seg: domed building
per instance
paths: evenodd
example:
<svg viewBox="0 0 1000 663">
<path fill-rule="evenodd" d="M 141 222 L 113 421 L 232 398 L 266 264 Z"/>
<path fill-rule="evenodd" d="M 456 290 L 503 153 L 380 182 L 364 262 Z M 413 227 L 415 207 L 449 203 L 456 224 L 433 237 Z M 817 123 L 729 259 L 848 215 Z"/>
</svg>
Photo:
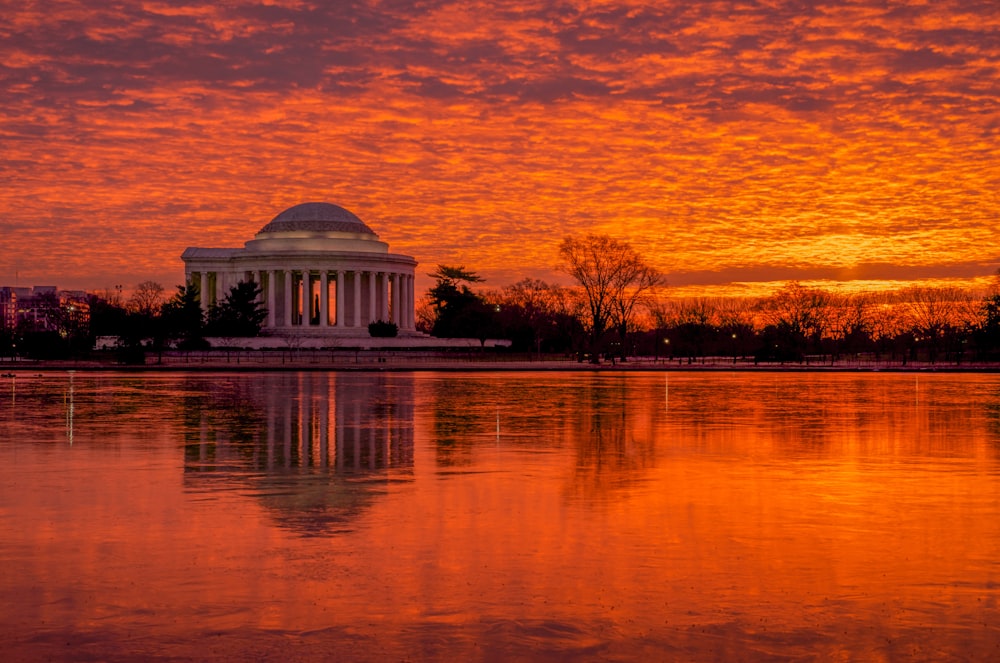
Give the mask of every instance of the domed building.
<svg viewBox="0 0 1000 663">
<path fill-rule="evenodd" d="M 380 320 L 395 323 L 401 336 L 418 336 L 414 326 L 414 272 L 417 262 L 411 256 L 389 253 L 388 247 L 369 226 L 348 210 L 330 203 L 312 202 L 294 206 L 278 214 L 241 248 L 187 248 L 182 255 L 185 266 L 185 282 L 198 287 L 204 311 L 221 300 L 237 282 L 253 280 L 261 286 L 263 302 L 269 312 L 261 334 L 275 336 L 368 337 L 368 323 Z"/>
</svg>

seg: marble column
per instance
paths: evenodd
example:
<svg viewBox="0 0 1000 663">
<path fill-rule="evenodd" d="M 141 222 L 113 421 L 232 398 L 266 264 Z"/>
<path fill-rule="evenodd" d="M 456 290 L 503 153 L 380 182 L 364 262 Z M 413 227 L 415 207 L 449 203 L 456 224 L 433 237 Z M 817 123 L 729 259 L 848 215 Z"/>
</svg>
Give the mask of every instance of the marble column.
<svg viewBox="0 0 1000 663">
<path fill-rule="evenodd" d="M 261 305 L 266 307 L 267 303 L 267 293 L 265 288 L 266 274 L 266 270 L 258 270 L 251 273 L 251 277 L 255 283 L 260 288 L 260 292 L 258 296 L 258 301 Z"/>
<path fill-rule="evenodd" d="M 273 328 L 278 326 L 276 302 L 277 301 L 276 292 L 277 283 L 276 270 L 268 270 L 267 287 L 267 299 L 268 313 L 267 326 Z"/>
<path fill-rule="evenodd" d="M 405 322 L 404 312 L 405 292 L 404 275 L 397 272 L 394 276 L 394 292 L 393 303 L 396 309 L 395 318 L 395 322 L 399 329 L 403 329 Z"/>
<path fill-rule="evenodd" d="M 353 278 L 353 314 L 352 327 L 361 327 L 363 324 L 361 310 L 361 277 L 362 273 L 356 270 L 352 272 Z"/>
<path fill-rule="evenodd" d="M 388 289 L 388 273 L 380 272 L 379 275 L 379 319 L 386 321 L 389 321 L 389 305 L 388 298 L 389 294 Z"/>
<path fill-rule="evenodd" d="M 339 328 L 343 327 L 345 322 L 344 317 L 345 310 L 344 301 L 345 296 L 344 279 L 345 272 L 339 269 L 336 273 L 336 320 L 335 325 Z"/>
<path fill-rule="evenodd" d="M 376 291 L 376 272 L 367 271 L 368 277 L 369 291 L 367 313 L 369 319 L 365 322 L 372 322 L 377 319 L 376 310 L 376 304 L 377 300 Z"/>
<path fill-rule="evenodd" d="M 302 271 L 302 319 L 300 324 L 307 327 L 312 324 L 314 301 L 312 293 L 312 275 L 309 269 L 304 268 Z"/>
<path fill-rule="evenodd" d="M 405 328 L 409 330 L 413 329 L 413 307 L 414 303 L 413 280 L 413 276 L 411 275 L 404 276 L 404 281 L 406 285 L 404 292 L 405 296 L 403 307 L 405 315 Z"/>
<path fill-rule="evenodd" d="M 393 319 L 390 321 L 397 325 L 397 327 L 401 326 L 400 307 L 400 275 L 395 273 L 390 276 L 392 303 L 391 314 Z"/>
<path fill-rule="evenodd" d="M 409 303 L 410 299 L 409 294 L 409 290 L 410 286 L 409 281 L 409 277 L 405 274 L 400 274 L 401 289 L 400 304 L 401 308 L 400 315 L 400 329 L 409 329 Z"/>
<path fill-rule="evenodd" d="M 409 314 L 409 329 L 414 331 L 415 327 L 415 275 L 409 275 L 409 296 L 408 300 Z"/>
<path fill-rule="evenodd" d="M 329 274 L 325 269 L 320 272 L 320 327 L 329 327 Z"/>
<path fill-rule="evenodd" d="M 250 273 L 255 284 L 261 289 L 257 299 L 262 308 L 267 308 L 267 291 L 265 286 L 266 276 L 266 272 L 263 270 L 257 270 Z M 262 328 L 268 325 L 266 317 L 262 324 Z"/>
<path fill-rule="evenodd" d="M 284 270 L 284 308 L 285 326 L 290 328 L 293 324 L 293 275 L 292 270 Z"/>
<path fill-rule="evenodd" d="M 200 287 L 199 296 L 203 313 L 207 313 L 210 305 L 209 292 L 209 275 L 207 271 L 202 271 L 200 274 Z"/>
</svg>

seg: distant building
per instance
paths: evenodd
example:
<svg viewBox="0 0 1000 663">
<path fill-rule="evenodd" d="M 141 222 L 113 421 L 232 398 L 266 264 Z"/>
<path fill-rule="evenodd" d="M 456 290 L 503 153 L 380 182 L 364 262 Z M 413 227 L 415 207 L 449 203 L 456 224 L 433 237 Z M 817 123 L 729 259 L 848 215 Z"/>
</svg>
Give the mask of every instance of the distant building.
<svg viewBox="0 0 1000 663">
<path fill-rule="evenodd" d="M 185 282 L 198 288 L 204 310 L 221 301 L 233 286 L 242 281 L 255 281 L 263 290 L 262 301 L 269 312 L 261 334 L 282 337 L 368 337 L 368 323 L 380 320 L 395 323 L 401 336 L 423 336 L 415 331 L 414 300 L 414 273 L 417 262 L 413 257 L 388 252 L 388 245 L 358 217 L 344 208 L 328 203 L 305 203 L 290 208 L 277 215 L 241 248 L 187 248 L 182 255 L 185 266 Z"/>
<path fill-rule="evenodd" d="M 65 332 L 85 326 L 89 320 L 89 309 L 86 293 L 81 291 L 61 291 L 55 286 L 38 285 L 31 287 L 7 286 L 0 287 L 0 315 L 3 327 L 8 330 Z"/>
<path fill-rule="evenodd" d="M 6 286 L 0 288 L 0 321 L 4 329 L 13 329 L 16 325 L 17 316 L 16 318 L 18 291 L 23 289 Z M 29 292 L 30 294 L 30 288 L 25 288 Z"/>
</svg>

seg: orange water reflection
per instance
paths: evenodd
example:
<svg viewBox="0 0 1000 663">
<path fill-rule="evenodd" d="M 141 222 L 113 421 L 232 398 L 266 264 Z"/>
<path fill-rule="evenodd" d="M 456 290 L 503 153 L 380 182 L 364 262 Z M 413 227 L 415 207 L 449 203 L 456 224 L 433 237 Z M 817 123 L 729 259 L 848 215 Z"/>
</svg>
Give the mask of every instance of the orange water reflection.
<svg viewBox="0 0 1000 663">
<path fill-rule="evenodd" d="M 6 571 L 0 584 L 0 635 L 15 656 L 120 659 L 158 655 L 196 659 L 239 656 L 348 659 L 727 659 L 808 658 L 949 660 L 987 658 L 999 646 L 996 551 L 1000 548 L 1000 377 L 967 375 L 427 374 L 277 374 L 146 376 L 83 375 L 22 379 L 0 406 L 0 559 Z"/>
</svg>

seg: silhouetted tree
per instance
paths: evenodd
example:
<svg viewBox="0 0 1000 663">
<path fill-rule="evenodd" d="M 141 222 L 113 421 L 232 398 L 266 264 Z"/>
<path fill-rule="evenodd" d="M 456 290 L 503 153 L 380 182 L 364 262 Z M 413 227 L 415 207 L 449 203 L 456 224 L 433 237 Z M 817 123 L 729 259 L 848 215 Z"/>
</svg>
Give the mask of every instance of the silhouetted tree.
<svg viewBox="0 0 1000 663">
<path fill-rule="evenodd" d="M 904 299 L 908 330 L 914 335 L 916 344 L 914 350 L 925 347 L 927 358 L 932 362 L 936 361 L 942 348 L 954 346 L 956 331 L 975 323 L 970 318 L 970 311 L 976 307 L 969 307 L 971 296 L 967 291 L 954 287 L 938 288 L 919 287 L 906 289 L 900 292 L 900 296 Z"/>
<path fill-rule="evenodd" d="M 1000 358 L 1000 294 L 995 294 L 983 300 L 982 309 L 982 321 L 976 334 L 977 344 L 980 349 L 980 356 L 987 360 Z"/>
<path fill-rule="evenodd" d="M 253 337 L 258 335 L 268 313 L 260 299 L 262 291 L 255 281 L 240 281 L 230 289 L 224 300 L 209 310 L 206 332 L 206 336 L 237 337 Z"/>
<path fill-rule="evenodd" d="M 842 295 L 831 295 L 827 302 L 827 310 L 824 316 L 826 320 L 832 360 L 837 360 L 843 352 L 860 352 L 870 343 L 870 332 L 871 322 L 869 312 L 871 305 L 871 298 L 865 293 L 851 293 Z"/>
<path fill-rule="evenodd" d="M 587 235 L 581 238 L 566 237 L 558 249 L 563 262 L 559 268 L 574 278 L 583 287 L 588 307 L 587 323 L 590 331 L 591 361 L 598 364 L 602 340 L 607 329 L 612 325 L 618 329 L 620 344 L 619 352 L 623 358 L 626 353 L 626 335 L 637 303 L 646 292 L 663 281 L 657 271 L 646 263 L 630 244 L 605 235 Z"/>
<path fill-rule="evenodd" d="M 807 288 L 793 281 L 771 296 L 761 302 L 761 315 L 767 325 L 774 328 L 768 339 L 768 346 L 771 340 L 776 340 L 782 357 L 793 357 L 800 358 L 812 348 L 819 349 L 821 338 L 827 330 L 830 296 L 828 292 L 815 288 Z"/>
<path fill-rule="evenodd" d="M 144 307 L 126 308 L 117 292 L 106 296 L 92 295 L 88 298 L 90 317 L 90 334 L 93 338 L 104 336 L 116 337 L 117 341 L 116 345 L 121 354 L 121 360 L 127 363 L 141 363 L 143 355 L 143 343 L 151 338 L 157 346 L 163 340 L 162 329 L 159 323 L 159 311 Z"/>
<path fill-rule="evenodd" d="M 582 336 L 582 328 L 575 313 L 572 292 L 558 285 L 550 285 L 538 279 L 525 278 L 514 284 L 495 291 L 484 293 L 484 299 L 494 306 L 499 327 L 503 337 L 511 340 L 513 349 L 518 351 L 563 352 L 571 350 Z"/>
<path fill-rule="evenodd" d="M 128 310 L 133 313 L 137 313 L 148 318 L 154 318 L 159 315 L 162 306 L 164 301 L 164 287 L 158 282 L 147 280 L 137 285 L 135 291 L 129 299 L 127 306 Z"/>
<path fill-rule="evenodd" d="M 180 347 L 184 349 L 195 349 L 206 345 L 204 340 L 205 322 L 200 300 L 199 290 L 196 285 L 192 284 L 187 286 L 177 285 L 177 291 L 162 307 L 160 316 L 164 334 L 169 339 L 178 341 Z"/>
<path fill-rule="evenodd" d="M 436 283 L 428 292 L 428 298 L 435 312 L 435 318 L 431 334 L 440 338 L 476 338 L 482 343 L 496 330 L 495 307 L 488 305 L 482 297 L 469 289 L 468 284 L 483 282 L 483 278 L 461 266 L 452 266 L 438 265 L 437 271 L 429 275 L 436 279 Z"/>
<path fill-rule="evenodd" d="M 71 349 L 67 339 L 61 336 L 57 331 L 51 330 L 31 329 L 17 332 L 17 346 L 18 354 L 22 356 L 40 360 L 55 359 L 63 359 L 69 357 L 71 353 Z"/>
<path fill-rule="evenodd" d="M 0 328 L 0 356 L 8 356 L 13 357 L 16 353 L 16 349 L 17 337 L 14 329 L 9 327 L 4 326 Z"/>
</svg>

